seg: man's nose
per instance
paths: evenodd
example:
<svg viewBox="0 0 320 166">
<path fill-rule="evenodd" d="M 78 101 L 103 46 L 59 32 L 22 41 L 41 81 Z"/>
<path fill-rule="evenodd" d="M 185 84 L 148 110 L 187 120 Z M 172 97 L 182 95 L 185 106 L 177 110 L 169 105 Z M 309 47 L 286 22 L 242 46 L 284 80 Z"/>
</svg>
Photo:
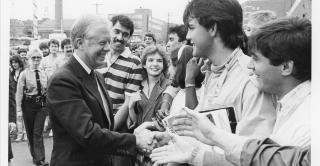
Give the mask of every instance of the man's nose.
<svg viewBox="0 0 320 166">
<path fill-rule="evenodd" d="M 191 36 L 189 29 L 186 36 L 186 40 L 190 40 L 191 39 L 190 34 Z"/>
<path fill-rule="evenodd" d="M 117 36 L 118 39 L 121 40 L 123 39 L 123 34 L 120 32 Z"/>
<path fill-rule="evenodd" d="M 109 52 L 110 50 L 110 44 L 109 43 L 105 44 L 105 45 L 103 49 L 105 50 L 103 51 Z"/>
</svg>

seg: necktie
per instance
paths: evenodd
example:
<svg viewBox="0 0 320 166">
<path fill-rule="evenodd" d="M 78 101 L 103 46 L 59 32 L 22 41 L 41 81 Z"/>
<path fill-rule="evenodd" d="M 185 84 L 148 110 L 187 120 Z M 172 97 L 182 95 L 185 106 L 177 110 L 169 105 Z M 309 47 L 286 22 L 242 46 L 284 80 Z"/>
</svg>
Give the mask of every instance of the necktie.
<svg viewBox="0 0 320 166">
<path fill-rule="evenodd" d="M 41 84 L 39 74 L 39 70 L 35 70 L 36 81 L 37 85 L 37 95 L 41 95 Z"/>
</svg>

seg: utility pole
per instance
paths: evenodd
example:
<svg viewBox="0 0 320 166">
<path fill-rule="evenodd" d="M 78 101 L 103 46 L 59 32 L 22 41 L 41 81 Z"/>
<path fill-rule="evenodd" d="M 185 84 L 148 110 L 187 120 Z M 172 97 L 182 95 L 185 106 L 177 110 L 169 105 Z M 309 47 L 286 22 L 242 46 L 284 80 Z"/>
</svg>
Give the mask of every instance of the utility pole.
<svg viewBox="0 0 320 166">
<path fill-rule="evenodd" d="M 102 4 L 96 3 L 92 4 L 95 5 L 96 9 L 96 14 L 98 14 L 98 9 L 100 5 L 104 5 Z"/>
<path fill-rule="evenodd" d="M 170 13 L 168 13 L 167 24 L 167 29 L 166 42 L 168 42 L 169 28 L 169 23 L 170 25 L 169 21 Z"/>
</svg>

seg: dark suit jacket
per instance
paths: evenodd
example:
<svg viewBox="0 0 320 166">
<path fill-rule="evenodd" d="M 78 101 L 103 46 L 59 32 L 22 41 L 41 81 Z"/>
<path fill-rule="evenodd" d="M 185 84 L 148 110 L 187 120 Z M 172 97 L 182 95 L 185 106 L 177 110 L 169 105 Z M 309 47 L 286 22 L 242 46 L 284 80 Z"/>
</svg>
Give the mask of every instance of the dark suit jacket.
<svg viewBox="0 0 320 166">
<path fill-rule="evenodd" d="M 16 108 L 15 95 L 16 87 L 16 83 L 13 78 L 14 77 L 9 77 L 9 122 L 17 123 L 16 122 Z"/>
<path fill-rule="evenodd" d="M 96 81 L 91 77 L 74 57 L 71 57 L 67 64 L 58 69 L 49 80 L 47 102 L 47 106 L 52 123 L 53 135 L 53 147 L 51 161 L 51 166 L 95 166 L 110 165 L 107 154 L 124 155 L 135 156 L 136 150 L 136 140 L 135 135 L 123 133 L 118 133 L 110 130 L 113 128 L 113 117 L 111 111 L 112 110 L 110 100 L 106 91 L 103 86 L 102 76 L 98 76 L 102 90 L 107 98 L 109 110 L 107 110 L 111 121 L 111 125 L 108 121 L 98 89 Z"/>
</svg>

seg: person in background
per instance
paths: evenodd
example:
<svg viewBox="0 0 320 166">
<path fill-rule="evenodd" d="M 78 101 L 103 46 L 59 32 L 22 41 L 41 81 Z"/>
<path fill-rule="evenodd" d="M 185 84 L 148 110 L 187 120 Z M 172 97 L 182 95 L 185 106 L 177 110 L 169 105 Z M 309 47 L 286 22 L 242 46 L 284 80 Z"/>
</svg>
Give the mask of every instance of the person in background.
<svg viewBox="0 0 320 166">
<path fill-rule="evenodd" d="M 148 34 L 145 34 L 144 39 L 144 43 L 146 46 L 155 45 L 156 44 L 156 40 L 154 34 L 150 33 L 146 33 Z"/>
<path fill-rule="evenodd" d="M 45 160 L 45 150 L 43 140 L 43 131 L 46 114 L 47 114 L 45 108 L 46 104 L 46 100 L 47 82 L 48 78 L 45 72 L 39 69 L 39 66 L 42 59 L 42 55 L 41 51 L 36 49 L 32 49 L 28 54 L 30 66 L 22 72 L 19 78 L 17 87 L 16 98 L 17 118 L 23 117 L 25 124 L 26 131 L 28 139 L 30 152 L 33 159 L 33 163 L 38 166 L 43 166 L 50 165 Z"/>
<path fill-rule="evenodd" d="M 47 56 L 43 58 L 39 67 L 41 70 L 45 71 L 45 72 L 50 79 L 51 76 L 59 66 L 61 66 L 63 62 L 62 61 L 60 55 L 58 55 L 59 47 L 59 41 L 55 39 L 51 39 L 48 43 L 49 51 L 51 53 Z M 51 129 L 51 125 L 50 120 L 48 114 L 45 121 L 45 124 L 44 133 L 49 136 L 52 136 L 53 134 Z"/>
<path fill-rule="evenodd" d="M 18 55 L 14 55 L 10 57 L 10 65 L 12 70 L 9 75 L 9 79 L 11 80 L 11 83 L 14 88 L 14 96 L 16 93 L 17 85 L 19 77 L 20 77 L 21 73 L 24 69 L 23 62 L 20 56 Z M 17 119 L 16 118 L 17 132 L 17 137 L 15 141 L 27 140 L 27 137 L 24 122 L 22 117 L 21 117 Z"/>
<path fill-rule="evenodd" d="M 8 161 L 10 166 L 11 158 L 12 160 L 14 156 L 13 155 L 12 149 L 10 136 L 16 129 L 16 104 L 15 99 L 16 83 L 13 78 L 14 77 L 9 77 L 9 112 L 9 125 L 8 130 L 9 128 L 8 139 Z"/>
<path fill-rule="evenodd" d="M 24 69 L 29 67 L 29 65 L 27 55 L 27 49 L 23 48 L 21 48 L 18 50 L 18 54 L 21 58 L 23 63 Z"/>
<path fill-rule="evenodd" d="M 180 57 L 184 57 L 186 59 L 191 59 L 188 57 L 192 57 L 192 52 L 193 50 L 191 46 L 185 45 L 186 41 L 187 30 L 185 26 L 183 25 L 177 25 L 179 26 L 174 26 L 169 28 L 169 39 L 166 46 L 167 48 L 167 52 L 170 56 L 170 63 L 167 76 L 170 80 L 174 80 L 178 81 L 180 79 L 176 79 L 176 78 L 181 76 L 176 76 L 177 64 L 180 58 Z M 180 90 L 180 86 L 174 85 L 175 86 L 170 86 L 165 90 L 161 107 L 158 112 L 159 116 L 163 118 L 168 115 L 170 110 L 170 106 L 172 105 L 172 102 L 175 97 Z M 181 65 L 185 62 L 180 61 Z M 185 91 L 181 91 L 182 94 Z"/>
<path fill-rule="evenodd" d="M 135 128 L 139 126 L 145 122 L 152 122 L 157 123 L 156 114 L 157 111 L 160 106 L 162 99 L 162 94 L 168 85 L 170 85 L 170 81 L 164 77 L 168 68 L 168 62 L 165 55 L 165 50 L 160 46 L 156 46 L 152 45 L 146 47 L 142 55 L 141 61 L 143 68 L 143 77 L 141 89 L 137 92 L 133 93 L 130 99 L 129 105 L 128 128 L 131 129 Z M 146 156 L 142 155 L 137 158 L 137 165 L 152 165 L 150 158 Z"/>
<path fill-rule="evenodd" d="M 184 54 L 179 57 L 179 59 L 176 65 L 176 67 L 175 76 L 173 81 L 172 86 L 180 89 L 176 96 L 174 98 L 171 105 L 169 113 L 170 115 L 174 115 L 180 111 L 183 107 L 188 107 L 188 101 L 186 101 L 186 89 L 190 85 L 185 84 L 185 80 L 188 67 L 187 66 L 188 63 L 191 58 L 192 60 L 192 49 L 191 47 L 191 52 L 188 54 Z M 195 85 L 197 97 L 198 99 L 200 95 L 200 89 L 205 76 L 203 73 L 198 73 L 200 74 L 196 76 L 195 81 Z"/>
<path fill-rule="evenodd" d="M 260 11 L 256 11 L 249 14 L 248 18 L 248 22 L 245 28 L 246 35 L 249 36 L 257 31 L 258 28 L 264 24 L 265 24 L 273 20 L 277 19 L 276 13 L 272 11 L 268 10 L 258 10 Z"/>
<path fill-rule="evenodd" d="M 61 43 L 61 48 L 63 52 L 63 56 L 59 57 L 61 58 L 61 62 L 59 62 L 60 67 L 61 66 L 67 62 L 73 54 L 73 47 L 71 43 L 71 40 L 67 38 L 67 39 L 62 40 Z"/>
<path fill-rule="evenodd" d="M 137 45 L 136 54 L 140 59 L 142 54 L 142 53 L 145 48 L 146 47 L 144 43 L 140 43 Z"/>
<path fill-rule="evenodd" d="M 49 51 L 50 49 L 50 54 L 44 58 L 43 59 L 41 62 L 40 66 L 39 66 L 41 70 L 44 70 L 48 76 L 50 79 L 50 77 L 53 73 L 59 66 L 59 60 L 58 56 L 59 46 L 59 41 L 55 39 L 51 39 L 48 43 Z"/>
<path fill-rule="evenodd" d="M 46 42 L 42 42 L 39 44 L 39 48 L 42 52 L 44 58 L 45 57 L 49 55 L 50 53 L 49 46 L 48 48 L 48 43 Z"/>
</svg>

